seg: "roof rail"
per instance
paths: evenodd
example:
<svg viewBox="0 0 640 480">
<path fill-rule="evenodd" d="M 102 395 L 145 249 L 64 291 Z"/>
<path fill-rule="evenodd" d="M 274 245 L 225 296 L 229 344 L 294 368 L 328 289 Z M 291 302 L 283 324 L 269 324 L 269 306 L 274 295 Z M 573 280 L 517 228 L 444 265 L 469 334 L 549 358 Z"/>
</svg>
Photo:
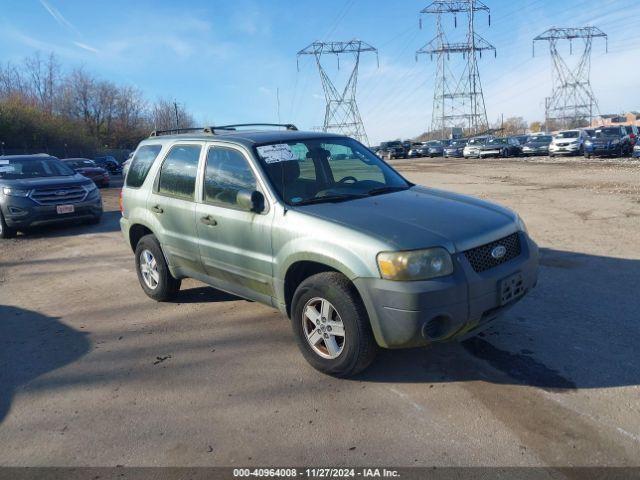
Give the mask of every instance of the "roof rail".
<svg viewBox="0 0 640 480">
<path fill-rule="evenodd" d="M 295 125 L 291 124 L 258 123 L 248 123 L 246 124 L 223 125 L 219 126 L 197 127 L 181 128 L 177 128 L 165 130 L 155 130 L 151 132 L 150 137 L 155 137 L 169 135 L 173 135 L 191 133 L 199 133 L 216 135 L 216 131 L 234 131 L 239 128 L 250 127 L 279 127 L 291 131 L 297 131 L 298 129 Z"/>
<path fill-rule="evenodd" d="M 251 127 L 277 127 L 284 128 L 291 131 L 297 131 L 298 129 L 295 125 L 291 124 L 262 123 L 249 123 L 245 124 L 237 124 L 231 125 L 215 126 L 209 127 L 214 134 L 216 130 L 237 130 L 238 128 Z"/>
<path fill-rule="evenodd" d="M 190 127 L 188 128 L 177 128 L 165 130 L 155 130 L 151 132 L 150 137 L 155 137 L 160 136 L 180 134 L 200 132 L 198 133 L 212 133 L 210 127 Z"/>
</svg>

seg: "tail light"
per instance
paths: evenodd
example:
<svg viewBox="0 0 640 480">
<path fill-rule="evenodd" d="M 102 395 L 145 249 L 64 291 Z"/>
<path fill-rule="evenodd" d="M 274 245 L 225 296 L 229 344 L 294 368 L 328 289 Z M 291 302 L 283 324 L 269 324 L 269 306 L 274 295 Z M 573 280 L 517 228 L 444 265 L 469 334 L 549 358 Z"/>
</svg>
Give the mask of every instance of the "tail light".
<svg viewBox="0 0 640 480">
<path fill-rule="evenodd" d="M 119 207 L 121 214 L 124 214 L 123 199 L 123 192 L 121 188 L 119 196 Z"/>
</svg>

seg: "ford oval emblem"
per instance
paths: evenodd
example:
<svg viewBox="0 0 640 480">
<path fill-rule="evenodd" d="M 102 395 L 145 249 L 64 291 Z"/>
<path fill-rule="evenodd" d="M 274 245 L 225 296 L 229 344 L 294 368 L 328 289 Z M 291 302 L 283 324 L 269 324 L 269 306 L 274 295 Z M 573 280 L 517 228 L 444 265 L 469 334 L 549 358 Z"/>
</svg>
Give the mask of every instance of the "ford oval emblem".
<svg viewBox="0 0 640 480">
<path fill-rule="evenodd" d="M 67 194 L 67 191 L 65 190 L 59 190 L 55 192 L 55 195 L 58 196 L 63 196 Z"/>
<path fill-rule="evenodd" d="M 497 245 L 499 246 L 494 247 L 491 252 L 491 255 L 494 259 L 498 260 L 502 258 L 506 255 L 507 251 L 506 247 L 502 245 Z"/>
</svg>

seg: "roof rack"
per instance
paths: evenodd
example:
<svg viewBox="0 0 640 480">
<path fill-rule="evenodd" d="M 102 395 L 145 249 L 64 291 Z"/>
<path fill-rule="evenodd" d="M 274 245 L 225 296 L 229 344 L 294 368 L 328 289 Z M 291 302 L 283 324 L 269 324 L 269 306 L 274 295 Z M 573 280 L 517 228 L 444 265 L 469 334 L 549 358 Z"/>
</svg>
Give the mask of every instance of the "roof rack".
<svg viewBox="0 0 640 480">
<path fill-rule="evenodd" d="M 154 137 L 170 135 L 174 135 L 192 133 L 201 133 L 215 135 L 219 131 L 234 131 L 239 128 L 252 127 L 279 127 L 291 131 L 297 131 L 298 129 L 294 124 L 257 123 L 249 123 L 245 124 L 240 124 L 216 126 L 201 127 L 179 128 L 164 130 L 155 130 L 151 132 L 150 137 Z"/>
</svg>

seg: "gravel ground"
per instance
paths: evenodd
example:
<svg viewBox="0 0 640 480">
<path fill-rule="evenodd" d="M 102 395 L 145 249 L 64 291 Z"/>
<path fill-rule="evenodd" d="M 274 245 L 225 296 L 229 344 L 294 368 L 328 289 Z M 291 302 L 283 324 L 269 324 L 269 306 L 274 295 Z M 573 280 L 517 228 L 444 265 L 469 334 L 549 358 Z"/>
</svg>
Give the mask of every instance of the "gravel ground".
<svg viewBox="0 0 640 480">
<path fill-rule="evenodd" d="M 538 159 L 474 160 L 423 159 L 392 162 L 412 181 L 493 200 L 518 210 L 542 249 L 539 287 L 479 338 L 432 348 L 382 352 L 372 367 L 355 380 L 337 380 L 310 369 L 296 349 L 289 324 L 274 309 L 223 294 L 193 281 L 186 281 L 176 303 L 156 304 L 145 296 L 137 283 L 132 254 L 118 233 L 117 188 L 102 191 L 108 211 L 101 225 L 42 229 L 0 244 L 0 465 L 74 466 L 317 465 L 471 466 L 476 465 L 640 465 L 640 320 L 640 162 L 626 160 Z"/>
</svg>

